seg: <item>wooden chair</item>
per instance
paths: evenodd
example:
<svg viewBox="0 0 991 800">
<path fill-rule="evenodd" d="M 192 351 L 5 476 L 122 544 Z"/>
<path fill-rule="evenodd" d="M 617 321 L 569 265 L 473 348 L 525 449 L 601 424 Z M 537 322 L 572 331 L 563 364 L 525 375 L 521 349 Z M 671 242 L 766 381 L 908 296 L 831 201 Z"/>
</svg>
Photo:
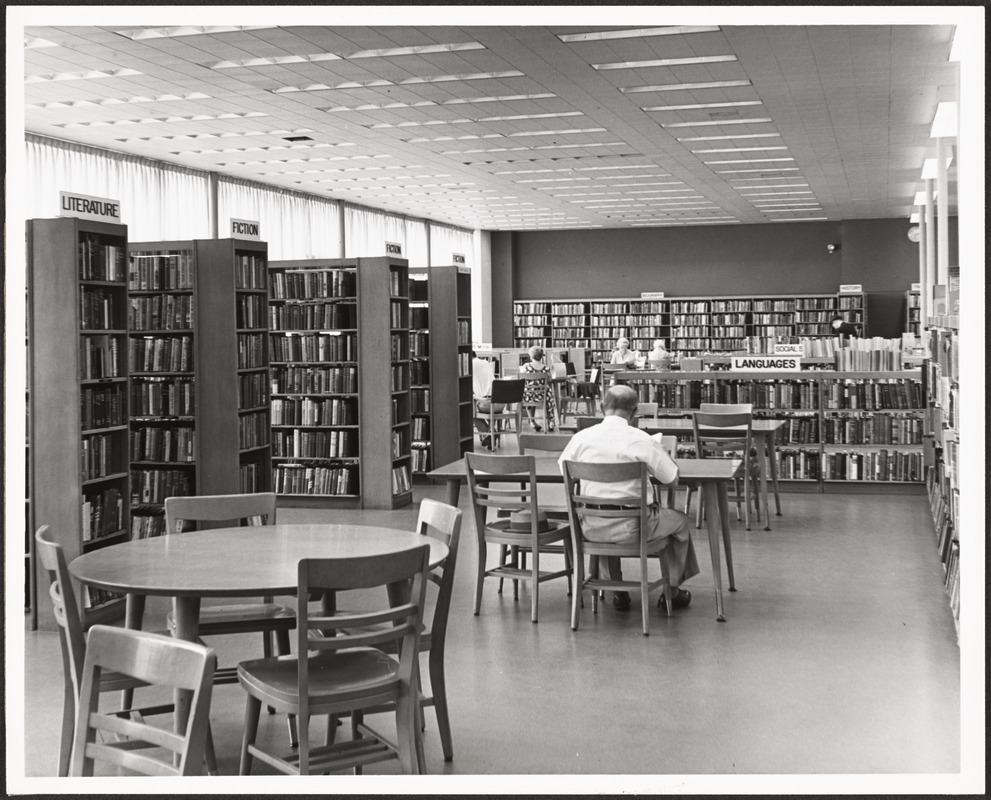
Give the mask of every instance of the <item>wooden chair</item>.
<svg viewBox="0 0 991 800">
<path fill-rule="evenodd" d="M 275 638 L 275 651 L 282 656 L 290 652 L 290 632 L 295 626 L 295 614 L 290 606 L 275 603 L 273 597 L 263 597 L 261 602 L 254 601 L 202 607 L 200 611 L 199 635 L 204 636 L 262 632 L 263 656 L 272 656 L 271 636 Z M 227 524 L 274 524 L 276 520 L 276 497 L 273 493 L 170 497 L 165 500 L 165 535 L 182 534 L 187 522 L 208 523 L 209 528 Z M 237 667 L 220 667 L 215 671 L 214 682 L 217 686 L 237 683 Z M 295 746 L 297 738 L 294 721 L 291 717 L 288 723 L 291 744 Z M 170 633 L 175 633 L 175 611 L 168 613 L 167 622 Z"/>
<path fill-rule="evenodd" d="M 492 381 L 492 389 L 489 412 L 475 412 L 474 420 L 483 420 L 488 423 L 488 432 L 478 432 L 481 438 L 490 437 L 491 449 L 494 449 L 495 440 L 497 436 L 509 431 L 505 428 L 498 428 L 497 422 L 513 424 L 512 432 L 518 435 L 521 429 L 522 419 L 522 404 L 526 382 L 522 379 L 497 379 Z M 500 413 L 493 410 L 498 403 L 504 407 Z"/>
<path fill-rule="evenodd" d="M 528 580 L 532 583 L 531 621 L 538 622 L 539 587 L 542 582 L 569 575 L 567 571 L 540 571 L 540 555 L 546 546 L 561 542 L 566 551 L 566 558 L 571 558 L 567 523 L 544 515 L 546 528 L 541 530 L 534 456 L 503 456 L 466 453 L 467 477 L 475 523 L 478 556 L 476 577 L 474 615 L 480 614 L 483 584 L 486 577 L 512 578 L 514 582 L 514 599 L 518 599 L 518 580 Z M 497 567 L 486 568 L 488 543 L 500 545 L 500 552 Z M 526 512 L 530 523 L 528 530 L 515 529 L 511 515 L 515 512 Z M 531 553 L 531 566 L 529 570 L 521 566 L 519 560 L 521 549 Z M 489 522 L 486 515 L 491 508 L 496 517 Z"/>
<path fill-rule="evenodd" d="M 61 546 L 50 538 L 48 525 L 40 527 L 35 535 L 37 557 L 40 565 L 48 574 L 54 615 L 59 628 L 59 638 L 63 671 L 63 711 L 57 776 L 68 776 L 75 729 L 76 710 L 81 691 L 87 644 L 83 621 L 78 609 L 64 552 Z M 125 708 L 114 713 L 124 718 L 136 715 L 140 717 L 173 712 L 173 704 L 131 709 L 130 702 L 134 690 L 148 684 L 120 674 L 104 671 L 100 677 L 99 693 L 128 692 Z M 212 741 L 208 741 L 208 772 L 216 773 L 216 765 L 212 747 Z"/>
<path fill-rule="evenodd" d="M 531 373 L 521 372 L 520 376 L 526 383 L 524 398 L 521 405 L 526 412 L 531 425 L 537 426 L 535 412 L 539 410 L 542 416 L 544 430 L 550 431 L 551 426 L 555 424 L 552 399 L 552 386 L 550 374 L 546 373 Z M 526 399 L 535 395 L 540 399 Z"/>
<path fill-rule="evenodd" d="M 90 631 L 83 671 L 71 768 L 72 776 L 92 776 L 97 761 L 142 774 L 154 776 L 201 775 L 208 738 L 209 711 L 216 658 L 213 651 L 201 645 L 147 632 L 95 624 Z M 193 692 L 185 731 L 177 733 L 136 720 L 98 712 L 99 694 L 105 690 L 105 677 L 108 673 L 126 676 L 142 685 L 152 685 Z M 120 737 L 117 741 L 97 742 L 98 733 Z M 164 757 L 158 757 L 159 749 L 166 751 Z"/>
<path fill-rule="evenodd" d="M 572 406 L 577 409 L 580 403 L 584 403 L 586 415 L 595 415 L 595 399 L 597 395 L 597 384 L 593 378 L 586 382 L 577 382 L 577 372 L 575 364 L 569 361 L 565 364 L 566 380 L 560 383 L 558 414 L 563 425 Z"/>
<path fill-rule="evenodd" d="M 594 416 L 577 416 L 575 420 L 577 430 L 580 431 L 597 424 L 601 423 L 604 417 Z"/>
<path fill-rule="evenodd" d="M 398 757 L 404 773 L 413 774 L 425 771 L 418 718 L 418 658 L 430 549 L 426 545 L 395 553 L 355 558 L 302 559 L 298 567 L 297 655 L 242 662 L 238 668 L 238 679 L 248 694 L 239 774 L 249 774 L 254 757 L 283 773 L 304 775 L 344 770 Z M 339 614 L 308 610 L 309 593 L 390 587 L 390 598 L 404 595 L 412 578 L 412 591 L 395 605 Z M 262 703 L 299 718 L 299 749 L 293 754 L 280 756 L 264 751 L 255 744 Z M 358 738 L 335 743 L 336 717 L 387 705 L 394 706 L 397 736 L 392 741 L 363 723 L 358 726 Z M 327 742 L 321 746 L 310 746 L 309 719 L 315 716 L 329 716 Z M 400 652 L 398 659 L 385 652 L 388 646 Z"/>
<path fill-rule="evenodd" d="M 422 535 L 434 537 L 448 546 L 448 556 L 442 564 L 428 572 L 429 581 L 437 586 L 431 623 L 423 628 L 420 639 L 420 653 L 428 652 L 428 666 L 432 696 L 424 695 L 421 684 L 420 695 L 421 708 L 434 706 L 445 761 L 453 761 L 453 744 L 448 711 L 444 661 L 446 634 L 462 520 L 461 509 L 430 499 L 423 499 L 420 506 L 416 530 Z M 361 723 L 364 714 L 394 710 L 392 705 L 352 714 L 352 726 L 354 732 Z M 395 648 L 381 644 L 383 650 L 395 655 Z"/>
<path fill-rule="evenodd" d="M 572 629 L 578 631 L 584 589 L 592 589 L 593 613 L 597 613 L 600 590 L 625 591 L 639 588 L 641 595 L 643 636 L 649 636 L 649 592 L 659 588 L 663 589 L 669 616 L 672 608 L 672 593 L 667 564 L 662 552 L 666 544 L 664 539 L 649 543 L 643 533 L 647 530 L 649 506 L 654 497 L 649 485 L 647 469 L 643 462 L 607 463 L 590 463 L 564 461 L 564 473 L 571 526 L 575 588 L 572 599 Z M 588 519 L 595 517 L 618 521 L 626 519 L 637 520 L 641 534 L 636 542 L 620 543 L 589 541 L 584 537 L 584 526 Z M 598 577 L 597 562 L 600 557 L 639 558 L 639 580 L 613 580 Z M 581 490 L 582 481 L 601 483 L 625 482 L 639 480 L 640 492 L 637 496 L 604 499 L 583 494 Z M 662 578 L 652 581 L 648 580 L 648 560 L 656 556 L 660 562 Z M 591 557 L 590 576 L 584 575 L 584 558 L 587 554 Z"/>
<path fill-rule="evenodd" d="M 751 491 L 754 487 L 754 496 L 759 498 L 759 492 L 756 488 L 756 479 L 758 475 L 758 466 L 751 460 L 752 444 L 752 413 L 745 412 L 735 413 L 719 413 L 696 411 L 693 415 L 693 433 L 697 458 L 702 458 L 714 455 L 741 454 L 748 466 L 744 475 L 742 496 L 738 489 L 734 499 L 737 506 L 737 514 L 739 519 L 740 503 L 744 503 L 744 510 L 746 529 L 750 530 Z M 701 527 L 701 516 L 704 511 L 700 502 L 698 511 L 697 526 Z M 759 522 L 760 512 L 758 503 L 756 514 Z"/>
<path fill-rule="evenodd" d="M 640 417 L 652 418 L 656 419 L 658 415 L 658 402 L 640 402 L 637 407 L 637 416 Z"/>
</svg>

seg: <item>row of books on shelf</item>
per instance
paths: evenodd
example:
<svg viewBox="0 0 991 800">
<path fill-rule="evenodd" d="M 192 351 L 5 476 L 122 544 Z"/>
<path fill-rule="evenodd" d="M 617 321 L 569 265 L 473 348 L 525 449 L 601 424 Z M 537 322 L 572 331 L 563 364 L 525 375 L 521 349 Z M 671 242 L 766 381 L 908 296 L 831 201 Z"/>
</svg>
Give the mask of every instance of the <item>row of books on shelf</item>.
<svg viewBox="0 0 991 800">
<path fill-rule="evenodd" d="M 822 454 L 822 479 L 827 480 L 920 482 L 924 480 L 924 466 L 922 452 L 891 452 L 883 449 L 865 452 L 827 452 Z"/>
<path fill-rule="evenodd" d="M 844 347 L 836 350 L 834 363 L 836 371 L 901 371 L 903 367 L 902 350 L 862 350 Z"/>
<path fill-rule="evenodd" d="M 430 396 L 430 390 L 426 388 L 415 388 L 411 390 L 411 411 L 413 414 L 422 413 L 430 413 L 431 409 Z M 421 382 L 414 379 L 413 383 Z"/>
<path fill-rule="evenodd" d="M 412 429 L 411 433 L 414 440 L 429 440 L 430 436 L 430 418 L 423 416 L 412 417 L 411 423 Z"/>
<path fill-rule="evenodd" d="M 353 464 L 332 466 L 289 463 L 273 465 L 273 490 L 278 494 L 330 495 L 337 496 L 356 496 L 359 492 L 359 479 L 357 467 Z"/>
<path fill-rule="evenodd" d="M 188 378 L 164 378 L 142 377 L 133 379 L 130 385 L 130 399 L 132 414 L 136 416 L 193 416 L 195 409 L 195 392 L 193 380 Z"/>
<path fill-rule="evenodd" d="M 292 361 L 311 362 L 356 361 L 357 357 L 357 337 L 353 334 L 341 334 L 337 335 L 328 333 L 314 334 L 307 334 L 276 336 L 271 337 L 271 357 L 272 361 L 288 362 Z"/>
<path fill-rule="evenodd" d="M 267 411 L 240 414 L 238 421 L 238 430 L 239 446 L 241 450 L 267 445 L 269 441 L 269 420 Z"/>
<path fill-rule="evenodd" d="M 424 385 L 430 383 L 430 364 L 428 360 L 425 359 L 421 360 L 415 360 L 410 363 L 410 371 L 411 383 L 414 385 Z M 417 356 L 417 358 L 422 358 L 422 356 Z"/>
<path fill-rule="evenodd" d="M 417 447 L 415 442 L 411 454 L 411 468 L 414 473 L 423 473 L 428 472 L 432 469 L 431 462 L 431 455 L 428 442 L 423 446 Z"/>
<path fill-rule="evenodd" d="M 195 433 L 191 427 L 165 427 L 149 426 L 132 429 L 130 433 L 130 461 L 135 462 L 147 461 L 152 462 L 193 462 L 195 458 Z"/>
<path fill-rule="evenodd" d="M 401 392 L 409 389 L 410 379 L 409 381 L 410 373 L 409 364 L 403 363 L 391 365 L 391 392 Z"/>
<path fill-rule="evenodd" d="M 409 468 L 405 464 L 392 468 L 392 491 L 393 495 L 398 495 L 407 493 L 412 491 L 412 486 Z"/>
<path fill-rule="evenodd" d="M 238 356 L 237 365 L 239 369 L 259 368 L 267 366 L 266 359 L 266 334 L 249 334 L 239 333 L 237 337 Z"/>
<path fill-rule="evenodd" d="M 83 288 L 79 295 L 80 307 L 80 314 L 79 318 L 80 326 L 83 330 L 123 330 L 123 310 L 122 299 L 116 289 L 101 287 L 94 288 Z"/>
<path fill-rule="evenodd" d="M 121 600 L 126 597 L 123 593 L 101 589 L 90 586 L 85 586 L 83 593 L 83 603 L 84 609 L 89 610 Z"/>
<path fill-rule="evenodd" d="M 459 353 L 457 357 L 458 359 L 458 377 L 466 377 L 471 376 L 471 353 Z"/>
<path fill-rule="evenodd" d="M 392 430 L 392 453 L 394 460 L 408 455 L 410 447 L 410 437 L 409 432 L 405 429 Z"/>
<path fill-rule="evenodd" d="M 121 432 L 116 433 L 87 435 L 82 437 L 80 452 L 80 469 L 82 481 L 97 479 L 124 471 L 124 467 L 121 463 Z"/>
<path fill-rule="evenodd" d="M 356 294 L 356 274 L 354 270 L 336 269 L 326 269 L 312 270 L 300 269 L 302 270 L 272 271 L 271 276 L 272 299 L 294 299 L 354 298 Z"/>
<path fill-rule="evenodd" d="M 394 300 L 390 302 L 390 326 L 393 328 L 403 328 L 408 327 L 408 304 Z"/>
<path fill-rule="evenodd" d="M 187 335 L 181 336 L 143 337 L 131 337 L 128 342 L 130 368 L 132 372 L 190 372 L 193 368 L 193 358 L 192 337 Z"/>
<path fill-rule="evenodd" d="M 336 366 L 332 367 L 314 366 L 288 366 L 273 366 L 270 372 L 272 394 L 325 394 L 329 393 L 346 394 L 354 394 L 358 391 L 357 366 Z"/>
<path fill-rule="evenodd" d="M 81 427 L 83 431 L 122 425 L 127 424 L 127 393 L 124 384 L 116 384 L 111 386 L 95 388 L 83 387 L 81 394 Z"/>
<path fill-rule="evenodd" d="M 278 430 L 273 432 L 272 447 L 272 456 L 278 458 L 337 459 L 358 457 L 358 432 L 354 430 L 308 431 L 296 429 L 289 431 Z"/>
<path fill-rule="evenodd" d="M 128 274 L 128 289 L 133 290 L 189 290 L 193 288 L 193 259 L 191 251 L 185 251 L 176 253 L 148 252 L 131 252 Z"/>
<path fill-rule="evenodd" d="M 263 491 L 267 491 L 267 476 L 268 472 L 260 464 L 250 462 L 239 465 L 239 491 L 242 493 L 255 493 Z"/>
<path fill-rule="evenodd" d="M 128 320 L 128 328 L 132 331 L 184 330 L 193 328 L 194 314 L 194 298 L 192 294 L 166 294 L 164 295 L 134 296 L 129 299 Z"/>
<path fill-rule="evenodd" d="M 268 387 L 269 375 L 263 372 L 258 372 L 238 375 L 238 407 L 242 409 L 261 407 L 268 404 Z"/>
<path fill-rule="evenodd" d="M 121 337 L 114 335 L 86 335 L 81 338 L 80 351 L 80 378 L 84 380 L 121 377 L 126 373 L 123 358 L 124 351 L 119 342 Z"/>
<path fill-rule="evenodd" d="M 883 410 L 912 410 L 924 408 L 923 394 L 921 384 L 916 380 L 900 380 L 870 379 L 868 380 L 841 380 L 824 382 L 823 389 L 824 407 L 829 410 L 855 409 L 872 411 Z"/>
<path fill-rule="evenodd" d="M 266 289 L 268 284 L 268 269 L 266 256 L 259 253 L 235 253 L 234 263 L 235 289 Z"/>
<path fill-rule="evenodd" d="M 420 276 L 410 275 L 408 284 L 409 302 L 427 302 L 429 298 L 429 281 L 427 276 Z"/>
<path fill-rule="evenodd" d="M 751 403 L 755 409 L 774 410 L 801 410 L 814 411 L 819 409 L 819 389 L 814 381 L 793 380 L 778 382 L 764 382 L 744 379 L 723 381 L 695 379 L 683 381 L 666 381 L 655 383 L 633 383 L 641 402 L 658 402 L 660 408 L 686 410 L 699 408 L 701 403 Z"/>
<path fill-rule="evenodd" d="M 274 330 L 299 330 L 354 329 L 357 325 L 357 310 L 354 302 L 337 302 L 335 303 L 316 303 L 273 305 L 269 307 L 269 329 Z"/>
<path fill-rule="evenodd" d="M 99 235 L 82 233 L 78 245 L 78 255 L 79 277 L 82 280 L 121 282 L 125 280 L 127 275 L 125 247 L 118 241 L 107 241 Z"/>
<path fill-rule="evenodd" d="M 458 341 L 458 345 L 470 345 L 472 341 L 471 325 L 470 321 L 464 320 L 457 320 Z"/>
<path fill-rule="evenodd" d="M 132 506 L 138 504 L 163 504 L 166 497 L 177 496 L 184 496 L 192 494 L 194 487 L 191 473 L 186 469 L 164 469 L 142 468 L 132 470 L 130 486 L 131 495 L 130 500 Z"/>
<path fill-rule="evenodd" d="M 406 334 L 397 334 L 395 333 L 390 336 L 390 356 L 392 361 L 400 361 L 409 358 L 409 349 Z"/>
<path fill-rule="evenodd" d="M 390 296 L 395 298 L 408 297 L 408 276 L 405 280 L 399 271 L 390 271 Z"/>
<path fill-rule="evenodd" d="M 357 401 L 350 399 L 333 398 L 325 399 L 301 398 L 290 398 L 288 399 L 273 399 L 271 405 L 271 422 L 272 426 L 283 425 L 320 426 L 337 425 L 358 425 Z"/>
<path fill-rule="evenodd" d="M 94 493 L 84 493 L 81 512 L 82 542 L 103 538 L 114 534 L 122 530 L 124 514 L 123 498 L 119 489 L 111 487 L 103 491 Z"/>
<path fill-rule="evenodd" d="M 890 444 L 921 445 L 923 436 L 924 420 L 920 417 L 896 417 L 889 414 L 863 418 L 846 416 L 837 418 L 826 416 L 823 421 L 823 439 L 826 444 Z"/>
<path fill-rule="evenodd" d="M 410 349 L 410 355 L 414 358 L 426 358 L 430 356 L 429 343 L 429 333 L 422 331 L 418 331 L 409 333 Z"/>
<path fill-rule="evenodd" d="M 130 530 L 130 538 L 133 540 L 152 538 L 163 535 L 165 531 L 165 518 L 163 514 L 159 513 L 154 514 L 146 512 L 138 514 L 138 510 L 132 510 Z"/>
<path fill-rule="evenodd" d="M 257 294 L 245 295 L 240 293 L 236 298 L 235 312 L 236 324 L 237 328 L 251 328 L 266 329 L 268 318 L 268 304 L 266 298 Z"/>
</svg>

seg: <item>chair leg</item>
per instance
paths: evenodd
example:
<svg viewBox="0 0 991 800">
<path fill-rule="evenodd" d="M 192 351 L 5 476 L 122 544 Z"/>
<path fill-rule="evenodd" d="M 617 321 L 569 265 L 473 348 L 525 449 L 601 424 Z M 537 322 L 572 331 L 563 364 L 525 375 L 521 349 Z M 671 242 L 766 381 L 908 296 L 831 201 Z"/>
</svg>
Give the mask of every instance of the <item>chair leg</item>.
<svg viewBox="0 0 991 800">
<path fill-rule="evenodd" d="M 275 650 L 278 655 L 288 655 L 291 653 L 290 636 L 288 629 L 280 629 L 273 632 L 275 640 Z M 287 717 L 287 724 L 289 736 L 290 747 L 294 749 L 298 746 L 298 735 L 295 715 L 289 714 Z"/>
<path fill-rule="evenodd" d="M 502 566 L 507 563 L 508 546 L 504 544 L 500 544 L 499 549 L 499 565 Z M 500 577 L 497 594 L 503 594 L 504 579 Z"/>
<path fill-rule="evenodd" d="M 217 764 L 215 748 L 212 732 L 212 728 L 208 723 L 206 737 L 204 759 L 208 776 L 215 776 L 219 774 Z"/>
<path fill-rule="evenodd" d="M 573 570 L 573 556 L 571 544 L 569 540 L 565 539 L 563 546 L 565 559 L 565 568 L 567 575 L 568 590 L 567 595 L 570 598 L 573 594 L 573 578 L 572 574 Z"/>
<path fill-rule="evenodd" d="M 701 529 L 704 517 L 704 508 L 703 497 L 700 491 L 696 512 L 696 529 Z"/>
<path fill-rule="evenodd" d="M 364 713 L 360 711 L 353 711 L 351 715 L 351 730 L 352 740 L 364 739 L 358 727 L 364 722 Z M 363 775 L 363 766 L 357 763 L 353 768 L 353 775 Z M 330 734 L 331 722 L 333 718 L 328 718 L 328 737 Z M 333 727 L 336 729 L 336 723 Z"/>
<path fill-rule="evenodd" d="M 417 735 L 414 705 L 418 700 L 415 696 L 415 689 L 411 687 L 407 688 L 408 695 L 397 698 L 396 705 L 397 742 L 401 767 L 403 774 L 417 774 L 419 766 L 416 750 L 416 739 Z"/>
<path fill-rule="evenodd" d="M 659 559 L 662 575 L 664 582 L 663 593 L 666 603 L 666 614 L 668 617 L 672 616 L 673 602 L 673 590 L 670 578 L 670 570 L 667 559 L 665 550 L 659 555 Z"/>
<path fill-rule="evenodd" d="M 75 719 L 75 695 L 73 687 L 67 676 L 63 682 L 64 688 L 63 709 L 58 761 L 58 777 L 68 777 L 74 735 Z"/>
<path fill-rule="evenodd" d="M 430 683 L 438 729 L 445 761 L 450 763 L 453 759 L 453 743 L 448 711 L 445 677 L 443 659 L 443 653 L 438 650 L 430 650 L 428 664 Z"/>
<path fill-rule="evenodd" d="M 239 770 L 239 775 L 249 775 L 253 758 L 249 752 L 249 746 L 254 745 L 256 738 L 261 709 L 261 700 L 249 694 L 247 698 L 244 729 Z"/>
<path fill-rule="evenodd" d="M 640 560 L 641 574 L 640 573 L 641 592 L 642 620 L 643 636 L 649 636 L 649 601 L 647 582 L 648 584 L 648 566 L 646 557 Z"/>
<path fill-rule="evenodd" d="M 519 549 L 515 546 L 510 546 L 510 563 L 514 569 L 519 568 Z M 519 597 L 519 580 L 515 578 L 513 580 L 513 597 L 514 601 L 518 601 Z"/>
<path fill-rule="evenodd" d="M 539 549 L 535 548 L 532 553 L 532 565 L 531 569 L 532 581 L 531 619 L 532 623 L 538 623 L 539 581 Z"/>
<path fill-rule="evenodd" d="M 483 541 L 479 545 L 480 551 L 477 558 L 474 612 L 475 616 L 479 616 L 482 593 L 482 588 L 485 575 L 485 568 L 487 553 L 487 548 Z"/>
<path fill-rule="evenodd" d="M 573 554 L 573 579 L 572 606 L 572 621 L 571 626 L 573 631 L 577 631 L 579 627 L 583 593 L 582 589 L 583 579 L 584 557 L 578 557 L 578 554 Z"/>
</svg>

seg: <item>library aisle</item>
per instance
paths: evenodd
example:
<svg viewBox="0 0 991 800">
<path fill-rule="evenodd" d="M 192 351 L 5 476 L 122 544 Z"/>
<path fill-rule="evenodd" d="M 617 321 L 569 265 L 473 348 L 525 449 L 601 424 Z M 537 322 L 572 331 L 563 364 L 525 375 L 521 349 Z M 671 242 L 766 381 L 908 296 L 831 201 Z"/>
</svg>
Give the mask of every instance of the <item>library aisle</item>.
<svg viewBox="0 0 991 800">
<path fill-rule="evenodd" d="M 595 617 L 587 606 L 579 632 L 572 632 L 564 582 L 546 583 L 541 591 L 541 623 L 529 622 L 529 590 L 524 583 L 518 603 L 487 584 L 479 618 L 472 615 L 472 585 L 476 546 L 467 497 L 462 491 L 465 518 L 449 627 L 446 666 L 455 755 L 452 764 L 443 762 L 433 711 L 427 709 L 425 743 L 429 775 L 486 774 L 720 775 L 946 774 L 960 771 L 960 657 L 926 496 L 785 494 L 784 512 L 773 532 L 747 531 L 734 522 L 732 533 L 738 593 L 725 592 L 727 623 L 714 621 L 711 574 L 707 566 L 688 585 L 693 594 L 692 606 L 668 619 L 654 608 L 649 639 L 641 636 L 639 613 L 617 613 L 607 602 Z M 56 633 L 49 631 L 26 632 L 26 775 L 53 776 L 56 762 L 62 687 Z M 413 529 L 420 498 L 443 498 L 443 487 L 416 485 L 411 507 L 380 511 L 301 509 L 279 510 L 282 521 L 382 524 Z M 211 715 L 221 775 L 235 775 L 244 709 L 243 691 L 235 685 L 215 689 Z M 255 636 L 211 639 L 226 660 L 257 655 Z M 284 718 L 263 715 L 260 734 L 281 746 L 287 744 Z M 700 564 L 708 565 L 706 536 L 694 535 Z M 396 774 L 391 765 L 375 765 L 369 773 Z M 166 611 L 160 600 L 151 617 Z"/>
</svg>

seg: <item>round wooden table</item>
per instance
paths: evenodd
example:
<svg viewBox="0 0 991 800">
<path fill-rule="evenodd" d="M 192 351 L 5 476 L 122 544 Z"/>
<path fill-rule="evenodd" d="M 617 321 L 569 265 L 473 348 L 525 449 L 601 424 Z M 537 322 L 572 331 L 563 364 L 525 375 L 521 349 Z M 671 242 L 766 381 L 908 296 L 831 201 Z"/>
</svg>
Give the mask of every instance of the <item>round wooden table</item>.
<svg viewBox="0 0 991 800">
<path fill-rule="evenodd" d="M 430 567 L 440 564 L 449 555 L 447 545 L 433 538 L 404 530 L 377 526 L 320 524 L 281 524 L 264 526 L 223 528 L 131 541 L 92 551 L 73 560 L 68 569 L 80 582 L 103 589 L 127 593 L 127 627 L 140 628 L 147 596 L 167 596 L 175 598 L 175 637 L 191 641 L 198 639 L 200 599 L 208 597 L 266 596 L 296 593 L 298 561 L 308 558 L 354 558 L 392 553 L 430 544 Z M 188 713 L 189 692 L 177 695 L 176 727 L 183 730 Z"/>
</svg>

